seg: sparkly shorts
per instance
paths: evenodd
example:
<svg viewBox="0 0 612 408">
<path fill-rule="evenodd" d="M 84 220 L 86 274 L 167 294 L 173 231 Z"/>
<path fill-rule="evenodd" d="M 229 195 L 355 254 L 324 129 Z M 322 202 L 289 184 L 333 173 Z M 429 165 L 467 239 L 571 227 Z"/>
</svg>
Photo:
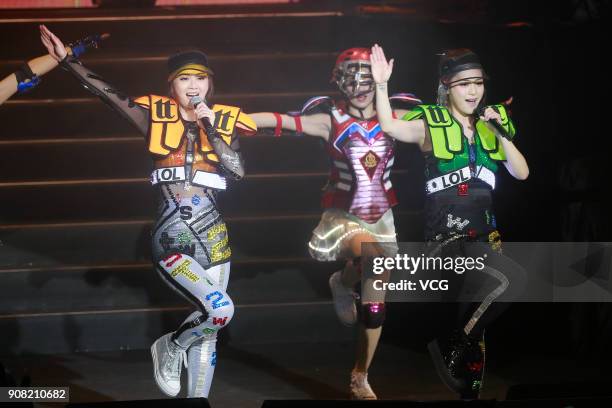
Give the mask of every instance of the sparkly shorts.
<svg viewBox="0 0 612 408">
<path fill-rule="evenodd" d="M 388 209 L 377 222 L 370 224 L 351 214 L 339 209 L 332 209 L 325 210 L 319 223 L 313 232 L 312 238 L 308 244 L 310 253 L 312 257 L 320 261 L 334 261 L 342 259 L 347 259 L 351 257 L 349 243 L 352 236 L 357 233 L 368 233 L 373 237 L 375 242 L 384 243 L 389 243 L 384 248 L 387 256 L 393 256 L 397 251 L 397 241 L 392 210 Z"/>
</svg>

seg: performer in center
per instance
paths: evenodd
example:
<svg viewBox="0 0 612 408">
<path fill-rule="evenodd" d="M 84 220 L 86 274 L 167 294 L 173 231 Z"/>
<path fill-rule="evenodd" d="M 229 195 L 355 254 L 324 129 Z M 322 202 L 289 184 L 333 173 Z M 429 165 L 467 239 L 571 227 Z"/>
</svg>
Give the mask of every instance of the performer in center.
<svg viewBox="0 0 612 408">
<path fill-rule="evenodd" d="M 377 347 L 385 317 L 385 302 L 361 302 L 358 289 L 361 278 L 361 256 L 391 255 L 396 246 L 396 234 L 392 207 L 398 203 L 390 178 L 395 152 L 395 140 L 382 132 L 376 114 L 369 48 L 350 48 L 339 54 L 332 75 L 332 80 L 343 95 L 342 100 L 336 101 L 326 96 L 312 97 L 298 114 L 256 113 L 250 114 L 259 128 L 273 128 L 275 136 L 280 136 L 283 129 L 295 132 L 295 134 L 319 137 L 326 141 L 326 147 L 330 160 L 331 172 L 321 200 L 324 211 L 308 245 L 311 256 L 320 261 L 346 260 L 345 268 L 330 275 L 329 282 L 337 315 L 341 322 L 348 326 L 358 325 L 358 337 L 355 364 L 350 376 L 350 396 L 354 399 L 378 399 L 368 381 L 368 371 Z M 420 102 L 413 94 L 398 94 L 393 99 L 412 105 Z M 363 243 L 387 243 L 379 246 L 373 245 L 366 246 L 372 253 L 362 254 Z M 394 110 L 396 117 L 402 117 L 408 110 Z"/>
</svg>

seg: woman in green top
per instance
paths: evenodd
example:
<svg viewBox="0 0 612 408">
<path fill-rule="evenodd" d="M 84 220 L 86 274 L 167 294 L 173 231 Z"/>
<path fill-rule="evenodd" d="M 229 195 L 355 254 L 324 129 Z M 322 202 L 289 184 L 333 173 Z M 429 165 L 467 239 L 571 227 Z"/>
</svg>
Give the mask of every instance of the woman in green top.
<svg viewBox="0 0 612 408">
<path fill-rule="evenodd" d="M 509 304 L 496 302 L 502 294 L 504 302 L 513 299 L 523 290 L 526 272 L 517 264 L 501 255 L 501 242 L 492 208 L 492 196 L 499 164 L 503 164 L 515 179 L 526 180 L 530 171 L 524 157 L 512 141 L 515 130 L 503 105 L 485 107 L 484 100 L 486 75 L 477 55 L 470 50 L 462 49 L 448 51 L 441 58 L 439 70 L 438 105 L 420 105 L 400 119 L 393 118 L 387 94 L 387 82 L 393 70 L 393 60 L 387 61 L 382 48 L 376 45 L 372 48 L 372 72 L 376 85 L 377 114 L 383 132 L 400 141 L 418 144 L 425 158 L 426 165 L 425 236 L 430 254 L 443 254 L 447 256 L 482 256 L 485 250 L 488 257 L 482 274 L 474 274 L 478 279 L 477 286 L 493 282 L 492 289 L 483 300 L 473 304 L 461 303 L 456 330 L 430 342 L 429 348 L 439 374 L 447 385 L 466 399 L 478 398 L 484 369 L 484 327 L 498 316 Z M 471 277 L 463 278 L 465 287 Z"/>
</svg>

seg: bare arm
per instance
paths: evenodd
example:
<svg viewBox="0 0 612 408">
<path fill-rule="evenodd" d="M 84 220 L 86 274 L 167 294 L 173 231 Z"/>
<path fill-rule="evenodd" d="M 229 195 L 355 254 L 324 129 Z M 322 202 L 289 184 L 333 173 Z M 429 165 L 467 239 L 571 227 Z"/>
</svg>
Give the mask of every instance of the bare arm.
<svg viewBox="0 0 612 408">
<path fill-rule="evenodd" d="M 504 164 L 509 173 L 515 178 L 519 180 L 525 180 L 529 174 L 529 168 L 525 158 L 523 155 L 514 144 L 513 142 L 501 136 L 493 126 L 486 124 L 495 133 L 503 147 L 506 155 L 506 160 Z M 484 113 L 484 115 L 480 118 L 485 121 L 496 120 L 501 124 L 501 116 L 493 108 L 487 108 Z"/>
<path fill-rule="evenodd" d="M 58 66 L 58 62 L 50 55 L 48 54 L 33 59 L 27 62 L 34 74 L 41 76 L 49 72 L 53 69 Z"/>
<path fill-rule="evenodd" d="M 517 148 L 514 143 L 504 138 L 500 138 L 505 151 L 507 160 L 504 164 L 509 173 L 515 178 L 519 180 L 524 180 L 528 178 L 529 172 L 529 168 L 525 158 L 521 152 Z"/>
<path fill-rule="evenodd" d="M 328 114 L 319 113 L 321 114 L 316 114 L 300 116 L 302 127 L 302 131 L 305 135 L 320 137 L 328 141 L 331 130 L 331 120 Z M 277 125 L 277 120 L 274 114 L 269 112 L 264 112 L 260 113 L 252 113 L 248 115 L 256 122 L 258 128 L 275 128 Z M 281 122 L 281 128 L 290 131 L 296 131 L 296 122 L 294 118 L 285 114 L 280 114 Z"/>
<path fill-rule="evenodd" d="M 42 76 L 58 66 L 58 62 L 50 55 L 45 55 L 33 59 L 27 62 L 32 72 L 38 76 Z M 4 103 L 8 99 L 17 92 L 18 86 L 17 75 L 12 74 L 0 81 L 0 104 Z"/>
<path fill-rule="evenodd" d="M 17 82 L 15 74 L 11 74 L 3 79 L 0 83 L 0 105 L 8 99 L 17 92 Z"/>
<path fill-rule="evenodd" d="M 411 121 L 407 121 L 393 118 L 393 112 L 389 100 L 387 85 L 388 80 L 391 75 L 393 67 L 393 58 L 388 63 L 381 47 L 374 45 L 371 56 L 372 72 L 376 86 L 376 107 L 378 119 L 383 132 L 398 140 L 409 143 L 415 143 L 422 147 L 425 139 L 425 126 L 424 122 L 419 120 Z"/>
</svg>

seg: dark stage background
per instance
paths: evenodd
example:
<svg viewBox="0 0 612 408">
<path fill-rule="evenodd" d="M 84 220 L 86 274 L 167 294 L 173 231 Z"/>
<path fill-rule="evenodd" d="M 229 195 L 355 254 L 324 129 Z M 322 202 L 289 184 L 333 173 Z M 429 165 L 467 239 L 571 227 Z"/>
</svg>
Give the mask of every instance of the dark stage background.
<svg viewBox="0 0 612 408">
<path fill-rule="evenodd" d="M 514 97 L 511 111 L 519 132 L 516 142 L 529 162 L 531 173 L 527 182 L 516 181 L 503 172 L 496 193 L 498 223 L 505 241 L 609 241 L 611 233 L 608 186 L 609 142 L 607 107 L 609 96 L 609 2 L 394 1 L 384 2 L 311 1 L 292 5 L 125 10 L 0 11 L 2 77 L 14 71 L 20 61 L 43 53 L 36 26 L 43 21 L 66 42 L 93 33 L 112 33 L 101 49 L 83 56 L 84 63 L 129 95 L 165 94 L 165 57 L 176 49 L 194 45 L 208 52 L 215 73 L 216 102 L 240 106 L 247 112 L 296 110 L 312 95 L 339 95 L 328 80 L 336 55 L 342 49 L 379 43 L 396 62 L 390 90 L 415 93 L 427 102 L 435 101 L 437 53 L 446 48 L 468 47 L 479 53 L 489 75 L 488 100 L 495 103 Z M 9 355 L 148 348 L 152 340 L 179 323 L 190 307 L 157 278 L 150 263 L 149 233 L 154 214 L 153 191 L 147 180 L 151 167 L 142 138 L 113 112 L 79 86 L 68 74 L 56 69 L 33 93 L 12 99 L 0 108 L 0 203 L 0 288 L 0 354 Z M 222 343 L 327 342 L 351 339 L 351 333 L 334 320 L 326 279 L 339 265 L 313 263 L 305 245 L 320 215 L 319 198 L 328 168 L 323 143 L 311 138 L 273 138 L 261 136 L 241 140 L 249 176 L 222 195 L 221 206 L 227 219 L 234 256 L 229 292 L 239 305 L 233 322 L 221 335 Z M 501 362 L 518 354 L 602 358 L 611 339 L 610 307 L 606 304 L 516 304 L 489 331 L 491 358 Z M 422 160 L 417 149 L 402 144 L 398 152 L 393 180 L 401 203 L 396 209 L 396 226 L 402 240 L 420 240 L 422 228 L 423 183 Z M 441 322 L 432 306 L 392 304 L 382 342 L 418 349 Z"/>
</svg>

